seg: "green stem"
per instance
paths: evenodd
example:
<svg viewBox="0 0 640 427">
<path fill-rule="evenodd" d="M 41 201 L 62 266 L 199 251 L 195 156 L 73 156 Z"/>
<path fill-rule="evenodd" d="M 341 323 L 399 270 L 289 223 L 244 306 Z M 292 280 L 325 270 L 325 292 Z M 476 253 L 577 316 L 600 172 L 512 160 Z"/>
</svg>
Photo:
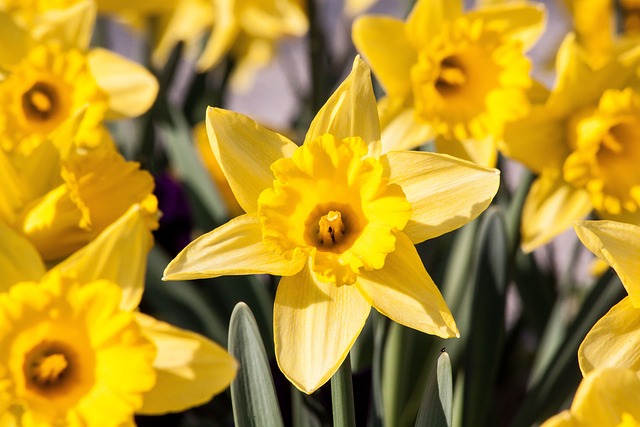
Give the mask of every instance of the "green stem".
<svg viewBox="0 0 640 427">
<path fill-rule="evenodd" d="M 334 427 L 356 427 L 353 392 L 350 356 L 349 353 L 341 366 L 331 379 L 331 389 Z"/>
</svg>

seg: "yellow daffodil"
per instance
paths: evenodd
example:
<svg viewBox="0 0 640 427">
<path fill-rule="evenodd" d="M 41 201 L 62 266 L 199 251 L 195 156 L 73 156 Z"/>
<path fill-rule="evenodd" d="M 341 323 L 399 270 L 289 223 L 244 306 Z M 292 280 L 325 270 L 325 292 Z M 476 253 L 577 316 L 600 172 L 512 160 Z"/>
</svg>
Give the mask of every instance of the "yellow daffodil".
<svg viewBox="0 0 640 427">
<path fill-rule="evenodd" d="M 125 212 L 132 204 L 145 202 L 152 210 L 157 211 L 156 200 L 151 194 L 154 188 L 153 178 L 148 172 L 140 170 L 138 162 L 128 162 L 114 149 L 106 133 L 101 136 L 108 139 L 98 147 L 88 150 L 79 147 L 77 130 L 84 122 L 80 115 L 43 140 L 26 154 L 20 152 L 6 153 L 0 149 L 0 176 L 4 184 L 0 192 L 0 219 L 27 237 L 35 246 L 43 258 L 49 262 L 58 261 L 90 242 Z M 150 227 L 157 227 L 157 223 L 149 223 Z"/>
<path fill-rule="evenodd" d="M 619 369 L 609 368 L 595 370 L 586 375 L 579 386 L 570 409 L 566 410 L 543 423 L 541 427 L 640 427 L 640 407 L 638 403 L 640 399 L 640 380 L 636 372 L 626 369 Z"/>
<path fill-rule="evenodd" d="M 581 370 L 585 373 L 599 367 L 624 367 L 640 372 L 640 356 L 637 351 L 640 341 L 640 227 L 630 224 L 608 221 L 579 221 L 575 227 L 578 236 L 585 246 L 614 269 L 620 278 L 629 295 L 617 304 L 597 322 L 589 332 L 580 347 L 578 354 Z"/>
<path fill-rule="evenodd" d="M 418 0 L 406 22 L 386 16 L 370 16 L 358 18 L 353 27 L 353 39 L 357 48 L 369 62 L 387 95 L 380 104 L 383 150 L 413 148 L 435 138 L 437 150 L 489 166 L 495 165 L 497 144 L 501 140 L 504 124 L 525 117 L 530 109 L 526 91 L 531 85 L 530 64 L 524 53 L 534 43 L 544 27 L 544 10 L 541 5 L 523 4 L 490 5 L 463 14 L 461 0 Z"/>
<path fill-rule="evenodd" d="M 0 221 L 0 266 L 3 270 L 0 299 L 0 409 L 3 425 L 61 425 L 112 426 L 133 425 L 133 414 L 159 414 L 181 410 L 203 403 L 227 387 L 235 375 L 236 363 L 223 349 L 199 335 L 179 329 L 135 311 L 142 293 L 146 255 L 153 241 L 147 222 L 155 221 L 156 211 L 147 211 L 145 205 L 135 205 L 91 243 L 48 272 L 35 248 L 23 237 Z"/>
<path fill-rule="evenodd" d="M 352 71 L 315 117 L 300 148 L 283 136 L 265 129 L 243 115 L 215 108 L 207 110 L 207 125 L 211 147 L 239 203 L 247 213 L 196 239 L 167 266 L 164 279 L 190 279 L 235 274 L 264 273 L 283 276 L 277 290 L 274 309 L 275 352 L 280 369 L 302 392 L 311 393 L 327 381 L 342 363 L 363 326 L 372 306 L 395 321 L 424 332 L 446 338 L 459 335 L 454 320 L 438 289 L 425 270 L 414 245 L 459 227 L 478 216 L 492 200 L 499 184 L 499 172 L 447 156 L 432 153 L 393 151 L 380 156 L 378 116 L 368 67 L 357 57 Z"/>
<path fill-rule="evenodd" d="M 640 156 L 638 137 L 640 133 L 640 95 L 628 86 L 638 79 L 635 74 L 639 56 L 637 49 L 618 55 L 599 68 L 592 68 L 584 50 L 577 45 L 573 37 L 569 35 L 559 50 L 557 66 L 558 80 L 551 93 L 542 94 L 541 101 L 535 104 L 527 118 L 508 125 L 505 132 L 505 154 L 523 163 L 539 175 L 533 184 L 524 205 L 522 219 L 522 248 L 528 252 L 546 243 L 593 209 L 602 218 L 640 224 L 640 177 L 637 166 Z"/>
<path fill-rule="evenodd" d="M 89 3 L 83 3 L 65 11 L 63 19 L 48 22 L 34 35 L 11 20 L 7 13 L 0 13 L 3 29 L 0 35 L 0 41 L 6 50 L 0 56 L 0 147 L 7 152 L 18 150 L 26 154 L 35 147 L 51 132 L 82 109 L 86 109 L 79 130 L 78 142 L 87 147 L 94 147 L 100 143 L 104 120 L 138 115 L 146 111 L 154 101 L 157 91 L 157 83 L 154 77 L 143 67 L 104 49 L 88 49 L 95 18 L 95 8 Z"/>
</svg>

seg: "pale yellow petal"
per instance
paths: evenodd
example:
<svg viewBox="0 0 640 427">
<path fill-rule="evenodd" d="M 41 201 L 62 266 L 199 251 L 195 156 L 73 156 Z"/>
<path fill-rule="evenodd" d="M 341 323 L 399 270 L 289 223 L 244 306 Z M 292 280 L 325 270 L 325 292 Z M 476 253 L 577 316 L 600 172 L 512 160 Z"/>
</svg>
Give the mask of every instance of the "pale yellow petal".
<svg viewBox="0 0 640 427">
<path fill-rule="evenodd" d="M 243 6 L 239 12 L 239 19 L 242 30 L 251 36 L 275 40 L 284 36 L 302 36 L 308 31 L 308 22 L 306 17 L 299 4 L 294 1 L 288 0 L 272 0 L 267 2 L 244 2 Z"/>
<path fill-rule="evenodd" d="M 357 281 L 357 286 L 373 307 L 394 321 L 406 326 L 426 333 L 444 338 L 459 337 L 459 333 L 452 315 L 439 290 L 425 269 L 419 256 L 413 244 L 403 232 L 397 232 L 396 237 L 396 249 L 386 257 L 384 266 L 381 270 L 362 271 Z"/>
<path fill-rule="evenodd" d="M 356 136 L 360 137 L 368 144 L 380 140 L 380 127 L 375 96 L 373 92 L 369 68 L 358 55 L 354 61 L 352 71 L 331 96 L 317 114 L 313 120 L 305 137 L 305 142 L 327 133 L 331 134 L 338 139 Z"/>
<path fill-rule="evenodd" d="M 410 68 L 417 62 L 417 52 L 406 37 L 404 21 L 385 16 L 365 16 L 357 19 L 354 23 L 352 29 L 353 42 L 361 55 L 366 59 L 376 77 L 387 94 L 393 96 L 408 96 L 411 92 Z"/>
<path fill-rule="evenodd" d="M 597 368 L 612 367 L 628 368 L 640 372 L 640 353 L 638 349 L 640 345 L 640 309 L 634 307 L 630 298 L 626 297 L 612 308 L 592 327 L 579 347 L 578 358 L 581 370 L 585 374 Z"/>
<path fill-rule="evenodd" d="M 277 253 L 269 249 L 262 241 L 262 227 L 256 214 L 247 214 L 238 217 L 193 241 L 172 260 L 164 271 L 164 280 L 184 280 L 232 275 L 253 274 L 293 275 L 301 269 L 305 261 L 305 257 L 299 257 L 292 260 L 287 260 Z"/>
<path fill-rule="evenodd" d="M 13 223 L 16 218 L 18 209 L 23 205 L 24 196 L 22 187 L 20 184 L 20 179 L 8 157 L 3 150 L 0 150 L 0 182 L 2 182 L 2 189 L 0 192 L 0 221 L 4 221 L 8 223 Z M 45 172 L 43 175 L 48 176 Z"/>
<path fill-rule="evenodd" d="M 14 284 L 23 281 L 39 281 L 45 272 L 45 267 L 42 259 L 34 246 L 24 237 L 0 220 L 0 269 L 2 276 L 2 280 L 0 280 L 0 292 L 6 292 Z"/>
<path fill-rule="evenodd" d="M 8 13 L 0 12 L 0 28 L 3 28 L 0 32 L 0 45 L 3 47 L 0 50 L 0 64 L 5 68 L 19 62 L 25 56 L 31 45 L 32 41 L 27 31 L 16 23 Z M 0 75 L 4 73 L 0 71 Z"/>
<path fill-rule="evenodd" d="M 135 309 L 139 304 L 143 291 L 147 255 L 153 244 L 153 237 L 150 229 L 156 228 L 157 202 L 154 196 L 149 196 L 143 203 L 133 205 L 118 219 L 104 230 L 91 242 L 56 266 L 50 273 L 61 273 L 76 277 L 86 283 L 103 278 L 119 285 L 122 291 L 121 309 L 128 311 Z"/>
<path fill-rule="evenodd" d="M 640 227 L 635 225 L 611 221 L 580 221 L 575 224 L 576 233 L 582 242 L 589 250 L 612 266 L 620 278 L 635 307 L 640 307 Z"/>
<path fill-rule="evenodd" d="M 625 413 L 640 421 L 640 379 L 635 371 L 626 369 L 598 369 L 585 376 L 577 391 L 570 409 L 576 420 L 578 425 L 592 427 L 618 426 L 622 420 Z"/>
<path fill-rule="evenodd" d="M 207 111 L 206 122 L 211 148 L 220 166 L 223 171 L 238 202 L 247 213 L 257 213 L 257 201 L 260 194 L 263 190 L 272 186 L 274 177 L 270 169 L 271 164 L 282 157 L 291 157 L 298 146 L 284 136 L 266 129 L 242 114 L 216 108 L 209 107 Z"/>
<path fill-rule="evenodd" d="M 463 2 L 460 0 L 417 0 L 407 20 L 407 36 L 412 42 L 417 49 L 425 48 L 436 35 L 440 34 L 443 26 L 447 21 L 451 21 L 461 15 L 463 10 Z"/>
<path fill-rule="evenodd" d="M 276 359 L 280 368 L 286 377 L 301 391 L 310 394 L 328 381 L 344 360 L 360 332 L 370 312 L 370 305 L 355 286 L 349 285 L 339 286 L 317 282 L 308 265 L 295 276 L 283 277 L 277 289 L 274 308 L 274 335 Z"/>
<path fill-rule="evenodd" d="M 433 127 L 427 122 L 416 121 L 414 108 L 410 107 L 399 109 L 393 112 L 394 106 L 387 106 L 385 101 L 390 98 L 386 98 L 378 104 L 381 111 L 381 123 L 385 123 L 383 128 L 381 137 L 383 153 L 393 150 L 404 150 L 413 149 L 428 142 L 433 138 L 435 133 Z"/>
<path fill-rule="evenodd" d="M 212 33 L 207 42 L 203 51 L 196 64 L 198 71 L 202 72 L 214 67 L 220 62 L 227 53 L 234 42 L 240 31 L 240 27 L 235 15 L 235 0 L 227 0 L 223 1 L 216 1 L 214 14 L 215 22 Z"/>
<path fill-rule="evenodd" d="M 529 114 L 526 118 L 507 124 L 504 133 L 504 140 L 500 147 L 503 154 L 522 163 L 536 173 L 540 173 L 546 168 L 555 168 L 560 169 L 566 158 L 570 153 L 570 148 L 566 139 L 566 124 L 563 118 L 553 113 L 551 109 L 543 105 L 533 105 Z"/>
<path fill-rule="evenodd" d="M 136 412 L 141 414 L 154 415 L 170 412 L 177 412 L 203 404 L 227 388 L 235 377 L 238 365 L 234 358 L 217 344 L 202 336 L 192 332 L 180 329 L 141 313 L 136 313 L 136 320 L 141 327 L 144 335 L 154 343 L 158 351 L 153 365 L 157 373 L 156 383 L 152 389 L 144 394 L 143 407 Z"/>
<path fill-rule="evenodd" d="M 458 228 L 472 220 L 487 208 L 497 191 L 500 179 L 498 170 L 485 168 L 465 161 L 441 154 L 422 152 L 391 152 L 386 155 L 389 170 L 390 182 L 400 185 L 412 206 L 413 214 L 404 231 L 415 244 Z"/>
<path fill-rule="evenodd" d="M 436 140 L 436 148 L 437 152 L 450 155 L 461 159 L 466 160 L 485 167 L 495 167 L 497 160 L 497 148 L 495 138 L 490 135 L 481 140 L 471 139 L 460 140 L 456 139 L 446 139 L 440 136 Z"/>
<path fill-rule="evenodd" d="M 55 9 L 50 9 L 43 14 L 38 16 L 31 31 L 35 39 L 41 42 L 51 41 L 63 44 L 68 49 L 73 48 L 85 51 L 88 47 L 91 40 L 96 19 L 96 9 L 95 4 L 91 1 L 83 1 L 65 8 Z"/>
<path fill-rule="evenodd" d="M 591 201 L 587 192 L 583 189 L 576 188 L 567 183 L 554 172 L 544 173 L 535 180 L 528 194 L 523 207 L 521 233 L 521 245 L 524 252 L 529 252 L 547 243 L 552 239 L 570 227 L 575 221 L 584 217 L 592 210 Z"/>
<path fill-rule="evenodd" d="M 154 76 L 144 67 L 117 54 L 101 48 L 91 50 L 88 56 L 89 66 L 92 74 L 101 88 L 109 97 L 109 110 L 106 117 L 110 118 L 135 117 L 147 111 L 155 101 L 158 91 L 158 83 Z"/>
<path fill-rule="evenodd" d="M 491 28 L 498 31 L 506 37 L 518 40 L 522 43 L 524 52 L 532 47 L 544 31 L 545 27 L 546 10 L 543 4 L 538 4 L 530 3 L 528 4 L 504 4 L 488 6 L 471 11 L 466 15 L 470 20 L 481 19 Z"/>
</svg>

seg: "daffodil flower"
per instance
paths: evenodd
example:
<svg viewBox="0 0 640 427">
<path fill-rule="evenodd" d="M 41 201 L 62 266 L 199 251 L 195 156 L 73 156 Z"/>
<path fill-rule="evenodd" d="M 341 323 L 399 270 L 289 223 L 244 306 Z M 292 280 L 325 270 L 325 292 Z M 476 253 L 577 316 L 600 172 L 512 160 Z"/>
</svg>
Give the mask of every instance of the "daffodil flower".
<svg viewBox="0 0 640 427">
<path fill-rule="evenodd" d="M 5 12 L 0 14 L 3 30 L 0 34 L 0 42 L 4 47 L 0 59 L 0 148 L 8 152 L 16 151 L 26 155 L 55 129 L 82 109 L 86 110 L 79 128 L 78 143 L 90 149 L 100 144 L 105 131 L 103 125 L 104 120 L 136 116 L 145 112 L 155 100 L 158 88 L 156 80 L 145 68 L 114 53 L 100 48 L 88 49 L 95 20 L 95 6 L 85 2 L 55 14 L 56 19 L 40 23 L 35 34 L 21 27 Z"/>
<path fill-rule="evenodd" d="M 566 410 L 544 422 L 541 427 L 640 427 L 640 407 L 638 403 L 640 399 L 640 379 L 635 371 L 624 369 L 606 368 L 595 370 L 586 375 L 579 386 L 570 409 Z"/>
<path fill-rule="evenodd" d="M 640 95 L 630 87 L 637 79 L 635 71 L 640 60 L 640 50 L 634 49 L 617 55 L 599 68 L 593 69 L 585 52 L 570 34 L 565 40 L 558 53 L 556 87 L 550 92 L 538 91 L 539 98 L 528 117 L 506 126 L 504 150 L 505 154 L 523 163 L 539 175 L 533 184 L 525 201 L 522 218 L 522 248 L 529 252 L 546 243 L 594 209 L 600 218 L 640 224 L 640 176 L 637 165 L 640 160 L 640 149 L 637 142 L 640 134 Z"/>
<path fill-rule="evenodd" d="M 425 270 L 414 245 L 457 228 L 479 215 L 490 203 L 499 186 L 499 173 L 452 157 L 430 153 L 394 151 L 380 156 L 378 115 L 368 68 L 360 58 L 356 58 L 352 71 L 315 117 L 302 145 L 298 146 L 283 136 L 265 129 L 243 115 L 215 108 L 207 110 L 207 125 L 211 147 L 239 203 L 247 213 L 193 241 L 165 269 L 165 279 L 190 279 L 235 274 L 264 273 L 283 276 L 277 290 L 274 309 L 275 352 L 280 369 L 302 392 L 311 393 L 327 381 L 345 358 L 363 326 L 372 306 L 385 315 L 404 325 L 445 338 L 459 336 L 454 320 L 438 289 Z"/>
<path fill-rule="evenodd" d="M 640 356 L 637 350 L 640 342 L 640 227 L 635 225 L 610 221 L 578 221 L 575 226 L 578 236 L 585 246 L 614 269 L 620 278 L 628 294 L 597 322 L 588 333 L 579 348 L 578 355 L 581 370 L 585 374 L 596 368 L 613 367 L 628 368 L 640 373 Z"/>
<path fill-rule="evenodd" d="M 530 109 L 526 93 L 532 84 L 529 74 L 530 64 L 524 53 L 534 43 L 544 27 L 544 9 L 539 5 L 526 4 L 486 6 L 463 14 L 461 0 L 418 0 L 406 22 L 386 16 L 367 16 L 357 19 L 353 26 L 353 41 L 359 51 L 369 62 L 374 73 L 388 95 L 380 104 L 383 151 L 413 148 L 435 138 L 437 150 L 489 166 L 494 166 L 505 123 L 525 117 Z"/>
<path fill-rule="evenodd" d="M 216 344 L 194 333 L 179 329 L 136 311 L 143 289 L 146 255 L 153 242 L 147 221 L 156 221 L 157 213 L 142 204 L 133 206 L 91 243 L 48 272 L 36 249 L 24 238 L 0 220 L 0 264 L 3 274 L 0 284 L 0 411 L 0 424 L 5 425 L 51 425 L 120 426 L 134 424 L 133 414 L 157 414 L 182 411 L 189 407 L 202 404 L 227 387 L 236 374 L 236 361 Z"/>
</svg>

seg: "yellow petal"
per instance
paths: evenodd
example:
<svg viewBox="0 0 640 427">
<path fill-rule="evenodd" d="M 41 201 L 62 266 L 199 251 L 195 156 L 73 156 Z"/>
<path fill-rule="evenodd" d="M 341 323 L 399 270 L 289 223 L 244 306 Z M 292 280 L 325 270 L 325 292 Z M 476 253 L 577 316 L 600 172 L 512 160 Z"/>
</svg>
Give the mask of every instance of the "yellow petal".
<svg viewBox="0 0 640 427">
<path fill-rule="evenodd" d="M 287 35 L 301 36 L 305 34 L 308 28 L 308 22 L 304 13 L 301 8 L 301 2 L 286 0 L 273 0 L 269 2 L 260 2 L 250 1 L 244 2 L 240 15 L 241 24 L 243 31 L 247 32 L 250 36 L 274 40 Z"/>
<path fill-rule="evenodd" d="M 354 23 L 352 29 L 353 42 L 360 53 L 368 62 L 376 77 L 387 94 L 393 96 L 405 96 L 411 93 L 410 69 L 417 61 L 417 52 L 406 37 L 404 22 L 394 18 L 383 16 L 365 16 L 357 19 Z"/>
<path fill-rule="evenodd" d="M 526 118 L 518 121 L 506 124 L 504 135 L 504 141 L 499 148 L 507 156 L 519 161 L 535 172 L 540 174 L 544 168 L 552 168 L 561 169 L 565 159 L 570 153 L 570 148 L 566 139 L 566 124 L 562 118 L 554 115 L 550 108 L 542 105 L 534 105 Z"/>
<path fill-rule="evenodd" d="M 426 271 L 418 254 L 413 244 L 403 232 L 397 232 L 396 237 L 396 250 L 386 257 L 384 267 L 379 270 L 365 271 L 358 277 L 357 286 L 366 298 L 370 301 L 372 306 L 395 322 L 426 333 L 444 338 L 459 337 L 459 333 L 452 315 L 436 285 Z"/>
<path fill-rule="evenodd" d="M 614 26 L 615 19 L 614 14 L 614 8 L 611 0 L 569 0 L 566 3 L 572 15 L 577 41 L 588 51 L 590 56 L 603 59 L 610 55 L 613 50 L 614 40 L 613 35 L 616 30 Z"/>
<path fill-rule="evenodd" d="M 146 68 L 119 55 L 104 49 L 98 48 L 89 52 L 88 58 L 90 70 L 97 83 L 108 96 L 110 110 L 107 114 L 107 118 L 135 117 L 147 111 L 155 100 L 158 90 L 158 84 L 155 78 Z"/>
<path fill-rule="evenodd" d="M 6 224 L 0 220 L 0 270 L 2 273 L 2 280 L 0 280 L 0 292 L 6 292 L 14 284 L 23 281 L 31 281 L 38 282 L 45 273 L 45 266 L 39 254 L 33 245 L 29 241 Z"/>
<path fill-rule="evenodd" d="M 354 61 L 352 71 L 331 96 L 314 118 L 305 137 L 305 142 L 310 141 L 321 135 L 329 133 L 337 139 L 357 136 L 369 144 L 380 140 L 379 120 L 375 96 L 373 92 L 369 68 L 358 55 Z"/>
<path fill-rule="evenodd" d="M 541 427 L 579 427 L 569 410 L 565 410 L 549 419 L 542 424 Z"/>
<path fill-rule="evenodd" d="M 585 190 L 576 188 L 567 183 L 554 172 L 545 172 L 534 182 L 528 194 L 523 207 L 521 232 L 522 236 L 522 248 L 525 252 L 529 252 L 545 244 L 571 226 L 573 222 L 587 215 L 593 208 L 588 194 Z"/>
<path fill-rule="evenodd" d="M 0 27 L 3 31 L 0 31 L 0 45 L 3 46 L 0 50 L 0 64 L 5 68 L 17 63 L 24 57 L 32 42 L 28 32 L 17 24 L 8 13 L 0 12 Z"/>
<path fill-rule="evenodd" d="M 390 182 L 400 184 L 413 210 L 413 216 L 403 231 L 415 244 L 438 236 L 460 227 L 478 216 L 490 203 L 497 191 L 499 184 L 499 171 L 482 167 L 468 162 L 445 155 L 423 152 L 392 152 L 386 154 L 390 175 Z"/>
<path fill-rule="evenodd" d="M 221 347 L 208 339 L 195 333 L 180 329 L 141 313 L 136 313 L 136 320 L 141 327 L 144 335 L 154 343 L 158 351 L 153 365 L 157 373 L 156 383 L 152 389 L 144 394 L 143 407 L 136 412 L 141 414 L 154 415 L 170 412 L 178 412 L 207 402 L 215 395 L 226 389 L 235 377 L 238 365 L 234 358 Z"/>
<path fill-rule="evenodd" d="M 570 410 L 579 425 L 583 426 L 614 427 L 619 426 L 625 413 L 632 416 L 636 421 L 640 420 L 640 379 L 635 371 L 626 369 L 598 369 L 585 377 L 578 388 Z"/>
<path fill-rule="evenodd" d="M 407 20 L 407 36 L 418 49 L 427 46 L 435 36 L 441 33 L 443 25 L 447 21 L 451 21 L 462 14 L 463 8 L 462 0 L 418 0 L 412 10 Z"/>
<path fill-rule="evenodd" d="M 465 160 L 470 161 L 476 164 L 487 167 L 495 167 L 497 160 L 497 150 L 495 138 L 490 135 L 481 140 L 471 139 L 460 140 L 454 139 L 446 139 L 440 136 L 436 140 L 436 150 L 440 153 L 447 154 Z"/>
<path fill-rule="evenodd" d="M 4 221 L 8 223 L 13 223 L 16 218 L 17 211 L 22 206 L 25 196 L 23 193 L 23 186 L 20 185 L 20 179 L 8 157 L 3 150 L 0 150 L 0 182 L 2 182 L 2 191 L 0 191 L 0 221 Z M 45 171 L 43 175 L 48 176 Z M 51 163 L 55 163 L 53 160 Z"/>
<path fill-rule="evenodd" d="M 90 1 L 84 1 L 65 8 L 51 9 L 37 17 L 32 33 L 36 39 L 42 42 L 50 41 L 61 43 L 68 49 L 75 48 L 83 51 L 87 49 L 91 40 L 96 19 L 96 8 L 94 3 Z"/>
<path fill-rule="evenodd" d="M 622 367 L 640 371 L 640 353 L 638 349 L 640 345 L 640 309 L 634 307 L 630 298 L 626 297 L 612 308 L 592 327 L 579 347 L 578 358 L 581 370 L 585 374 L 597 368 L 610 367 Z"/>
<path fill-rule="evenodd" d="M 215 23 L 212 34 L 209 38 L 201 55 L 196 64 L 197 70 L 202 72 L 216 66 L 228 51 L 236 39 L 240 30 L 239 24 L 236 19 L 234 8 L 235 1 L 216 1 L 214 15 L 215 19 Z"/>
<path fill-rule="evenodd" d="M 263 190 L 272 186 L 274 176 L 270 169 L 271 164 L 282 157 L 291 157 L 298 146 L 285 137 L 266 129 L 247 117 L 241 114 L 216 108 L 209 107 L 206 115 L 207 130 L 212 151 L 221 167 L 237 200 L 247 213 L 257 213 L 257 201 L 260 194 Z"/>
<path fill-rule="evenodd" d="M 580 221 L 575 224 L 576 233 L 582 242 L 589 250 L 612 266 L 620 278 L 635 307 L 640 307 L 640 227 L 635 225 L 611 221 Z"/>
<path fill-rule="evenodd" d="M 381 137 L 383 153 L 393 150 L 404 150 L 413 149 L 428 142 L 434 135 L 434 128 L 428 123 L 415 120 L 415 112 L 414 108 L 402 108 L 395 111 L 391 111 L 395 107 L 388 105 L 391 102 L 384 102 L 391 99 L 387 97 L 379 103 L 379 108 L 381 112 L 381 123 L 384 123 Z"/>
<path fill-rule="evenodd" d="M 286 377 L 301 391 L 310 394 L 324 384 L 334 374 L 346 357 L 355 340 L 359 334 L 370 312 L 370 305 L 355 286 L 349 285 L 339 286 L 318 282 L 310 271 L 310 267 L 306 266 L 297 275 L 282 278 L 277 290 L 274 308 L 274 335 L 276 359 L 280 368 Z"/>
<path fill-rule="evenodd" d="M 193 241 L 174 258 L 165 269 L 163 280 L 184 280 L 214 277 L 225 275 L 255 274 L 292 275 L 298 272 L 303 266 L 306 258 L 296 258 L 288 261 L 278 254 L 266 248 L 262 240 L 262 227 L 256 214 L 247 214 L 238 217 Z"/>
<path fill-rule="evenodd" d="M 151 231 L 156 220 L 157 210 L 157 202 L 154 196 L 149 196 L 140 204 L 131 205 L 127 212 L 104 230 L 91 242 L 58 265 L 48 273 L 62 274 L 72 276 L 87 283 L 96 280 L 103 279 L 108 280 L 119 285 L 122 290 L 121 309 L 131 311 L 138 306 L 143 292 L 147 255 L 153 244 L 153 238 Z"/>
<path fill-rule="evenodd" d="M 518 40 L 523 43 L 523 50 L 527 51 L 533 46 L 545 29 L 545 19 L 546 11 L 543 4 L 500 4 L 481 8 L 470 12 L 466 15 L 470 20 L 481 19 L 493 28 L 499 30 L 506 37 Z"/>
</svg>

